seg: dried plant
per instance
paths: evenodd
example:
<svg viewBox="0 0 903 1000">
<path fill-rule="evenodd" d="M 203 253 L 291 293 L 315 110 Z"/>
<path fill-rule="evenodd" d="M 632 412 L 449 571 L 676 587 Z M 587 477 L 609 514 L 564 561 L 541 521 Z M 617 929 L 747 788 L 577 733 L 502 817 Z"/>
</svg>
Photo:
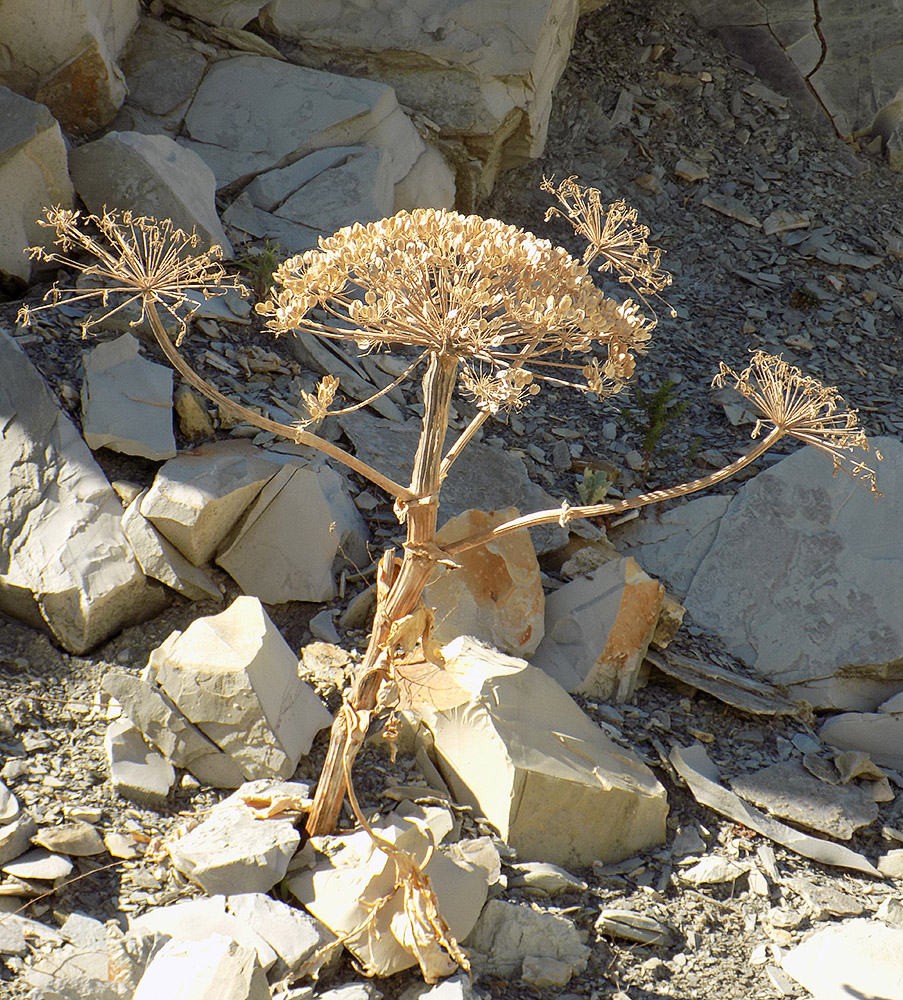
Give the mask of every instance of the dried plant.
<svg viewBox="0 0 903 1000">
<path fill-rule="evenodd" d="M 186 255 L 198 242 L 166 223 L 110 213 L 79 220 L 78 213 L 50 210 L 45 224 L 55 228 L 62 253 L 33 250 L 36 257 L 69 265 L 108 284 L 103 289 L 52 289 L 46 306 L 21 311 L 22 322 L 60 302 L 100 297 L 102 306 L 114 290 L 141 301 L 142 311 L 166 356 L 189 383 L 248 422 L 321 450 L 388 492 L 407 534 L 401 555 L 386 551 L 378 566 L 376 611 L 367 651 L 333 727 L 327 756 L 306 826 L 309 835 L 332 833 L 347 788 L 353 811 L 367 830 L 350 785 L 351 768 L 370 719 L 392 715 L 404 690 L 418 682 L 405 676 L 405 663 L 416 649 L 437 673 L 445 664 L 431 636 L 433 613 L 422 604 L 422 592 L 437 563 L 455 566 L 455 555 L 523 528 L 619 512 L 687 495 L 729 478 L 788 434 L 829 453 L 836 464 L 875 488 L 874 471 L 847 455 L 850 448 L 865 447 L 864 436 L 838 394 L 778 359 L 758 352 L 740 375 L 723 365 L 715 384 L 730 380 L 763 414 L 753 436 L 767 423 L 772 427 L 742 458 L 704 478 L 618 501 L 569 506 L 525 515 L 440 548 L 435 537 L 442 484 L 454 462 L 491 412 L 523 405 L 547 383 L 576 386 L 601 398 L 618 392 L 634 372 L 635 356 L 646 350 L 656 321 L 632 300 L 618 302 L 594 285 L 587 266 L 601 256 L 600 272 L 614 271 L 638 296 L 657 295 L 671 282 L 635 213 L 620 202 L 603 211 L 599 192 L 568 179 L 556 187 L 548 180 L 542 184 L 565 208 L 549 210 L 567 219 L 589 243 L 583 263 L 544 240 L 499 221 L 438 210 L 407 211 L 376 223 L 350 226 L 321 241 L 319 248 L 287 260 L 274 272 L 274 294 L 257 308 L 275 335 L 306 331 L 321 337 L 354 341 L 365 352 L 412 347 L 418 354 L 399 381 L 422 365 L 423 416 L 410 486 L 404 486 L 305 428 L 273 422 L 229 399 L 195 373 L 179 354 L 160 321 L 158 303 L 176 317 L 189 289 L 215 295 L 235 285 L 210 253 Z M 378 847 L 393 858 L 406 921 L 396 936 L 430 977 L 449 959 L 464 965 L 467 961 L 442 920 L 423 868 L 371 833 Z M 452 395 L 459 388 L 476 400 L 477 414 L 445 451 Z M 332 413 L 338 381 L 329 375 L 301 399 L 314 422 Z M 80 263 L 72 249 L 90 253 L 98 263 Z M 180 338 L 190 317 L 179 318 Z"/>
</svg>

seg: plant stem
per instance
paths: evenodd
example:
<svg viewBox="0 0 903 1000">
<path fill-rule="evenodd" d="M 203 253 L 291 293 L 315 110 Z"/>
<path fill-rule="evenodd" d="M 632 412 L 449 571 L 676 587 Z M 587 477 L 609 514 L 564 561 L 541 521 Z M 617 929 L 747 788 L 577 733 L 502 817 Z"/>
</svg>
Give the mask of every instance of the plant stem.
<svg viewBox="0 0 903 1000">
<path fill-rule="evenodd" d="M 272 432 L 301 444 L 312 447 L 345 465 L 398 499 L 405 501 L 411 500 L 414 496 L 409 490 L 390 479 L 359 459 L 323 438 L 297 427 L 280 423 L 261 416 L 254 411 L 228 398 L 196 373 L 183 359 L 167 334 L 160 319 L 153 299 L 145 301 L 145 308 L 154 336 L 167 358 L 187 382 L 218 405 L 265 431 Z"/>
<path fill-rule="evenodd" d="M 455 357 L 433 353 L 423 379 L 424 413 L 420 438 L 415 458 L 410 493 L 415 497 L 404 506 L 407 531 L 403 560 L 383 599 L 378 602 L 367 650 L 347 702 L 355 712 L 373 710 L 379 686 L 387 676 L 393 651 L 388 647 L 392 625 L 414 612 L 420 603 L 422 592 L 434 569 L 435 539 L 441 481 L 442 452 L 447 430 L 452 393 L 455 387 L 458 363 Z M 345 791 L 345 769 L 349 771 L 358 747 L 348 741 L 346 713 L 340 711 L 333 724 L 328 751 L 306 827 L 309 836 L 323 835 L 335 829 Z"/>
<path fill-rule="evenodd" d="M 777 442 L 785 433 L 781 428 L 774 428 L 744 456 L 727 466 L 707 476 L 670 488 L 657 490 L 624 500 L 587 506 L 569 506 L 565 503 L 560 509 L 542 511 L 520 517 L 447 545 L 442 549 L 445 555 L 452 557 L 462 552 L 494 540 L 504 534 L 557 521 L 563 526 L 574 519 L 615 514 L 687 495 L 726 480 L 754 461 Z"/>
</svg>

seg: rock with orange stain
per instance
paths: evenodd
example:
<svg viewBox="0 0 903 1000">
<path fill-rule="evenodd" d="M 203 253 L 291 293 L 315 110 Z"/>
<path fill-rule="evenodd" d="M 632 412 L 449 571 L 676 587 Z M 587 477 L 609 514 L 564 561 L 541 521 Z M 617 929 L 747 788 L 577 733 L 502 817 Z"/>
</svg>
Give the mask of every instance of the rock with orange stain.
<svg viewBox="0 0 903 1000">
<path fill-rule="evenodd" d="M 501 536 L 496 542 L 469 550 L 456 557 L 460 569 L 439 568 L 424 593 L 425 604 L 436 609 L 434 636 L 440 644 L 462 635 L 470 635 L 511 655 L 528 657 L 537 649 L 544 634 L 544 596 L 536 554 L 528 532 L 522 531 Z M 472 509 L 450 519 L 437 534 L 437 543 L 441 546 L 488 529 L 518 516 L 517 508 L 511 507 L 504 510 L 487 512 Z"/>
<path fill-rule="evenodd" d="M 620 701 L 629 699 L 633 695 L 641 665 L 659 620 L 665 593 L 662 585 L 647 575 L 632 557 L 624 557 L 605 564 L 592 574 L 567 584 L 548 597 L 546 603 L 545 636 L 531 662 L 551 675 L 569 692 Z"/>
</svg>

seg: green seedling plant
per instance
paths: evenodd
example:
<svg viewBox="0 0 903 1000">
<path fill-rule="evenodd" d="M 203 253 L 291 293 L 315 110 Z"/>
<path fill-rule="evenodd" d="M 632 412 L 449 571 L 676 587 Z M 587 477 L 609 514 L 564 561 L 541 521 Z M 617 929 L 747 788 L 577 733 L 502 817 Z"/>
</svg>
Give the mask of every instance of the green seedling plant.
<svg viewBox="0 0 903 1000">
<path fill-rule="evenodd" d="M 346 794 L 356 819 L 395 865 L 395 894 L 379 902 L 356 933 L 368 930 L 390 900 L 402 900 L 392 930 L 431 982 L 468 962 L 444 921 L 424 868 L 373 833 L 361 811 L 352 787 L 352 765 L 372 722 L 382 719 L 391 735 L 399 707 L 417 708 L 407 697 L 406 671 L 413 657 L 441 671 L 445 662 L 431 635 L 434 611 L 423 604 L 422 591 L 437 565 L 455 566 L 458 554 L 530 527 L 616 514 L 687 495 L 728 479 L 789 434 L 827 453 L 836 465 L 875 488 L 874 471 L 851 455 L 851 448 L 867 447 L 865 436 L 839 394 L 777 358 L 758 351 L 739 373 L 722 364 L 714 383 L 734 385 L 762 414 L 753 431 L 755 442 L 745 455 L 709 476 L 624 499 L 605 501 L 595 479 L 584 503 L 525 514 L 442 547 L 435 539 L 443 483 L 460 454 L 491 414 L 527 406 L 545 385 L 575 387 L 604 400 L 620 392 L 633 374 L 637 357 L 648 349 L 657 319 L 647 303 L 671 282 L 634 211 L 619 202 L 604 208 L 599 192 L 569 178 L 557 185 L 546 179 L 542 187 L 558 201 L 546 215 L 564 217 L 588 243 L 582 261 L 549 242 L 502 221 L 425 208 L 364 225 L 355 224 L 319 241 L 319 248 L 285 260 L 274 272 L 272 295 L 256 307 L 274 336 L 293 335 L 298 331 L 352 343 L 365 353 L 415 348 L 417 356 L 393 385 L 420 373 L 423 413 L 410 484 L 400 483 L 305 428 L 344 409 L 335 406 L 339 380 L 329 375 L 299 401 L 310 417 L 291 426 L 272 421 L 226 397 L 194 372 L 177 349 L 187 330 L 184 296 L 192 288 L 214 296 L 242 284 L 223 270 L 215 251 L 198 251 L 196 239 L 163 222 L 114 212 L 85 218 L 65 209 L 48 210 L 43 224 L 56 230 L 57 249 L 33 249 L 35 257 L 74 268 L 104 283 L 103 289 L 53 288 L 44 306 L 22 309 L 20 322 L 61 302 L 95 298 L 114 312 L 135 299 L 166 357 L 187 382 L 242 420 L 318 449 L 387 493 L 407 537 L 399 552 L 389 548 L 378 563 L 376 608 L 367 650 L 332 728 L 329 749 L 305 827 L 309 836 L 333 832 Z M 476 413 L 447 448 L 445 444 L 454 393 L 462 392 L 476 404 Z M 593 271 L 618 276 L 618 289 L 636 298 L 606 293 L 594 281 Z M 181 323 L 174 342 L 161 321 L 161 310 Z M 87 318 L 84 333 L 97 321 Z"/>
<path fill-rule="evenodd" d="M 601 502 L 609 493 L 613 484 L 604 470 L 586 468 L 577 482 L 577 492 L 583 505 L 591 505 Z"/>
<path fill-rule="evenodd" d="M 653 394 L 644 393 L 640 385 L 636 387 L 637 408 L 626 414 L 628 421 L 633 429 L 640 435 L 640 452 L 643 458 L 641 473 L 642 480 L 645 484 L 652 463 L 659 454 L 674 452 L 675 446 L 663 447 L 662 440 L 665 433 L 686 410 L 688 405 L 687 401 L 677 399 L 675 391 L 676 382 L 667 377 Z"/>
<path fill-rule="evenodd" d="M 273 274 L 285 256 L 279 243 L 266 239 L 262 247 L 255 252 L 251 251 L 236 259 L 235 263 L 247 276 L 256 299 L 260 302 L 269 295 L 273 285 Z"/>
</svg>

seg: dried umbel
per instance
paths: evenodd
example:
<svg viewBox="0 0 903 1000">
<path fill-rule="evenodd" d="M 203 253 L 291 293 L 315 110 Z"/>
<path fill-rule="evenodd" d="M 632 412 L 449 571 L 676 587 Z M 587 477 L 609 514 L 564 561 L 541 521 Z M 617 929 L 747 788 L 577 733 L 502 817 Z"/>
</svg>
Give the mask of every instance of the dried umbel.
<svg viewBox="0 0 903 1000">
<path fill-rule="evenodd" d="M 30 248 L 31 258 L 78 269 L 98 287 L 62 288 L 55 284 L 45 297 L 46 305 L 35 308 L 23 307 L 18 320 L 25 326 L 37 312 L 64 302 L 99 301 L 107 318 L 137 301 L 141 303 L 141 314 L 135 325 L 145 320 L 147 304 L 159 303 L 179 326 L 179 342 L 187 327 L 186 316 L 179 310 L 190 291 L 198 291 L 205 297 L 224 294 L 231 289 L 246 297 L 247 290 L 235 277 L 227 275 L 219 261 L 223 253 L 217 245 L 198 253 L 199 238 L 194 232 L 186 233 L 168 221 L 139 216 L 127 211 L 81 216 L 81 212 L 55 207 L 45 210 L 45 218 L 37 221 L 42 227 L 55 229 L 58 250 L 48 250 L 41 246 Z M 83 337 L 98 320 L 89 315 L 82 322 Z M 119 298 L 117 292 L 125 296 L 111 309 L 111 297 Z M 85 253 L 91 260 L 86 264 L 78 257 Z"/>
<path fill-rule="evenodd" d="M 319 242 L 321 247 L 287 260 L 274 274 L 279 287 L 271 301 L 256 307 L 276 334 L 305 329 L 321 336 L 352 340 L 363 350 L 411 347 L 461 362 L 463 387 L 487 410 L 521 405 L 525 397 L 538 391 L 535 378 L 573 386 L 579 372 L 586 379 L 578 386 L 601 396 L 616 393 L 633 371 L 634 355 L 645 349 L 654 325 L 633 301 L 619 302 L 603 293 L 593 282 L 586 267 L 557 246 L 501 221 L 424 208 L 365 225 L 354 224 Z M 576 364 L 565 359 L 567 352 L 602 352 L 591 363 Z"/>
<path fill-rule="evenodd" d="M 757 438 L 765 421 L 776 429 L 831 455 L 835 472 L 843 471 L 864 481 L 872 492 L 878 494 L 875 471 L 852 457 L 855 450 L 869 452 L 869 446 L 864 432 L 858 423 L 857 410 L 850 410 L 835 388 L 826 386 L 777 357 L 759 351 L 754 353 L 749 366 L 738 374 L 722 362 L 712 385 L 720 387 L 728 384 L 752 402 L 762 415 L 751 435 Z M 875 452 L 876 460 L 881 461 L 881 453 Z"/>
</svg>

